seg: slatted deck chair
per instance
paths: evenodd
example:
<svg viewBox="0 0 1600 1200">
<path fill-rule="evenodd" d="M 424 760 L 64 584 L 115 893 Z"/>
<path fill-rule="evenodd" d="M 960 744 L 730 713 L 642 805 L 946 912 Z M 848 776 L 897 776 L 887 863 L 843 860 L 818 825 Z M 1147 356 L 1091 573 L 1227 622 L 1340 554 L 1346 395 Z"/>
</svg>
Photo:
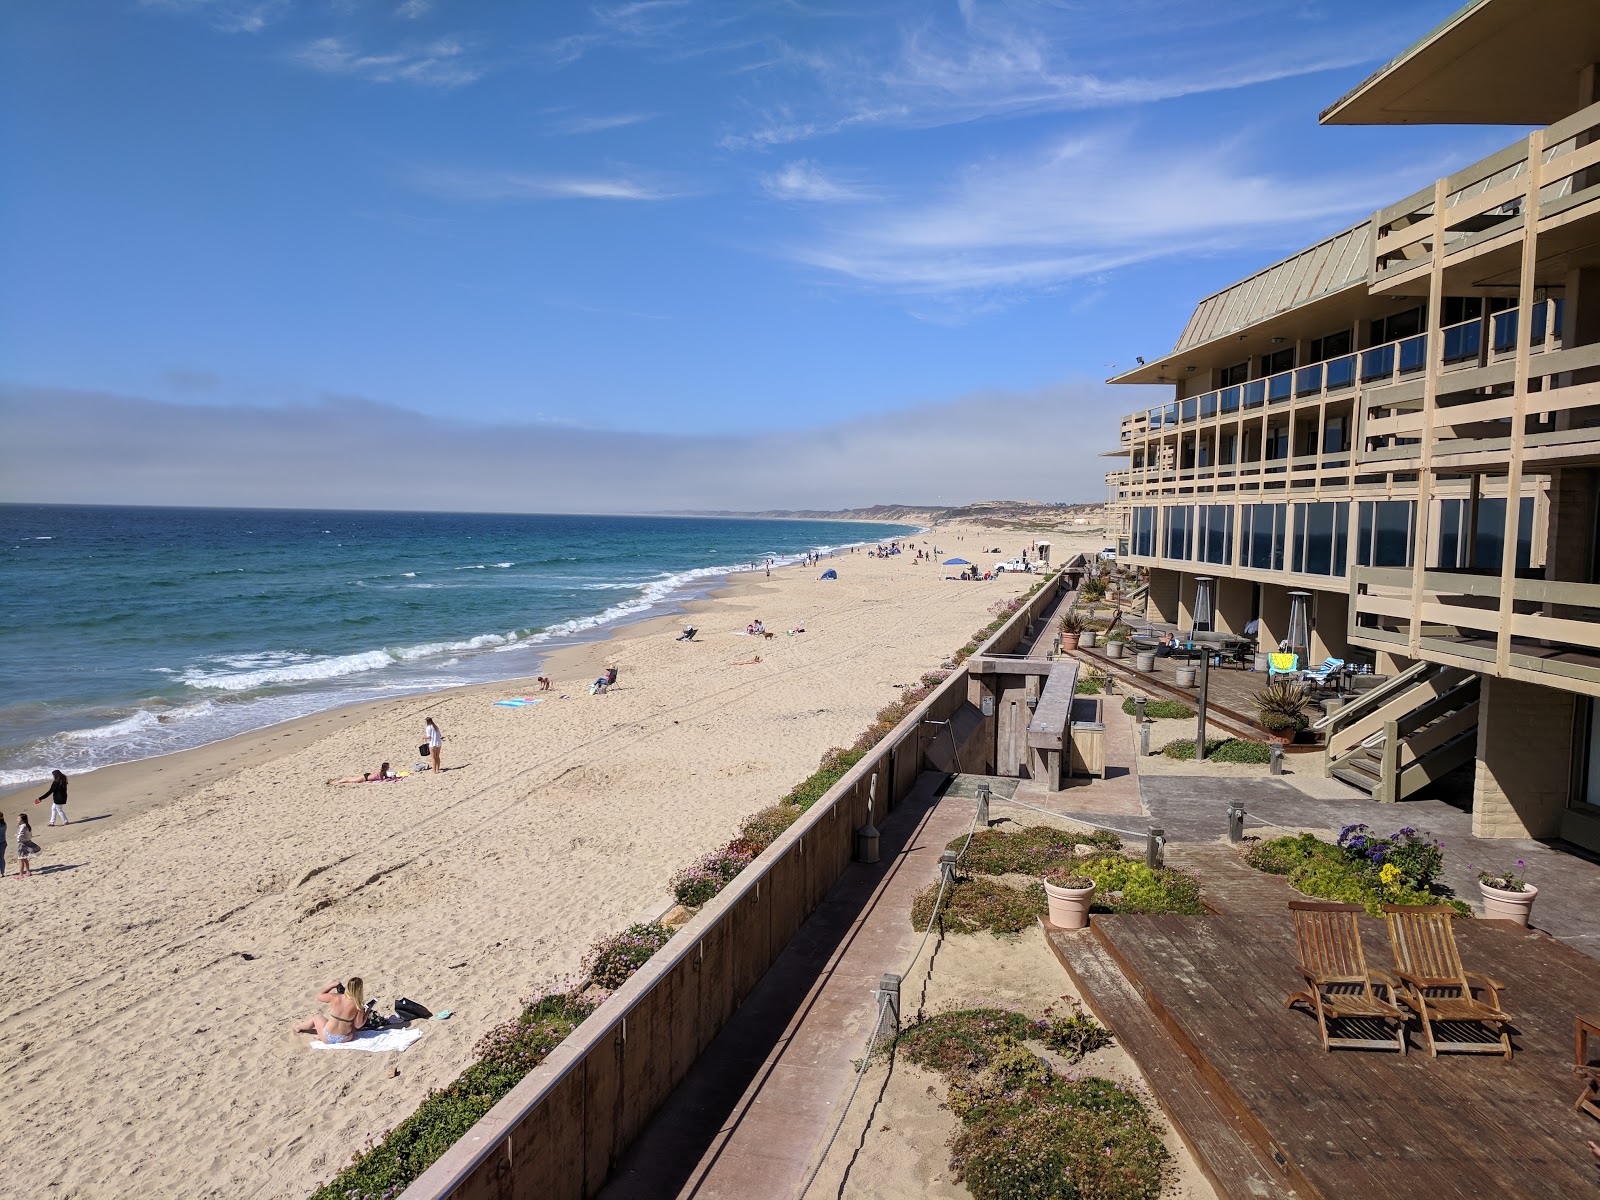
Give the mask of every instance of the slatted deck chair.
<svg viewBox="0 0 1600 1200">
<path fill-rule="evenodd" d="M 1325 1052 L 1340 1048 L 1406 1051 L 1405 1014 L 1393 1000 L 1401 984 L 1389 974 L 1366 965 L 1357 918 L 1365 911 L 1361 905 L 1292 901 L 1288 905 L 1294 921 L 1301 971 L 1308 988 L 1290 996 L 1285 1003 L 1289 1008 L 1302 1003 L 1316 1017 Z M 1349 1029 L 1343 1033 L 1334 1033 L 1333 1022 Z"/>
<path fill-rule="evenodd" d="M 1501 1007 L 1499 994 L 1506 985 L 1488 976 L 1463 969 L 1453 932 L 1454 910 L 1441 906 L 1383 906 L 1401 987 L 1397 998 L 1419 1016 L 1429 1055 L 1436 1056 L 1442 1051 L 1501 1054 L 1508 1059 L 1513 1055 L 1509 1027 L 1513 1017 Z M 1464 1026 L 1486 1027 L 1492 1039 L 1463 1040 Z"/>
</svg>

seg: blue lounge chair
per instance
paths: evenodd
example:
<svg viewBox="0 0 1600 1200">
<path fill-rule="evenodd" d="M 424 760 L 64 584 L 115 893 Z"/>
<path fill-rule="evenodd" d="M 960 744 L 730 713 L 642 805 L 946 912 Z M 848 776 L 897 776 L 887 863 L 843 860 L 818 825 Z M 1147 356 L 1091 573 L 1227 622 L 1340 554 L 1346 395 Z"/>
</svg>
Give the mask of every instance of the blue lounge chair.
<svg viewBox="0 0 1600 1200">
<path fill-rule="evenodd" d="M 1330 657 L 1323 662 L 1319 667 L 1301 673 L 1301 681 L 1319 686 L 1326 686 L 1330 677 L 1344 668 L 1345 664 L 1344 660 Z"/>
</svg>

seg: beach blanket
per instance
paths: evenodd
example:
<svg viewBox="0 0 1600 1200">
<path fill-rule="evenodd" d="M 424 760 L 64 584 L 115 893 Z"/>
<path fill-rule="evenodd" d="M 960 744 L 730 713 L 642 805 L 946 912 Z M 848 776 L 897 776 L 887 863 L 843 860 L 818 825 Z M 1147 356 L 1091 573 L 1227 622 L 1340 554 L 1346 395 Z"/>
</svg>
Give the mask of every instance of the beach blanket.
<svg viewBox="0 0 1600 1200">
<path fill-rule="evenodd" d="M 516 697 L 493 702 L 495 706 L 518 707 L 541 703 L 543 699 L 534 697 Z"/>
<path fill-rule="evenodd" d="M 404 1051 L 422 1037 L 422 1031 L 405 1028 L 388 1028 L 381 1030 L 362 1030 L 357 1032 L 354 1040 L 337 1044 L 329 1044 L 318 1038 L 309 1042 L 310 1048 L 314 1050 L 343 1051 L 351 1050 L 377 1053 L 393 1051 L 397 1052 Z"/>
</svg>

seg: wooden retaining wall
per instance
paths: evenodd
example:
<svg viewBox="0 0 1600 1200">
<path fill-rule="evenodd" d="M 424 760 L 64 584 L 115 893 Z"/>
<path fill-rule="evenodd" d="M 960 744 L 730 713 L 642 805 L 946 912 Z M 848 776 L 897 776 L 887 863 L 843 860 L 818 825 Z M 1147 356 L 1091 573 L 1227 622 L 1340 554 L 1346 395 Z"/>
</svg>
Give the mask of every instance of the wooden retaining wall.
<svg viewBox="0 0 1600 1200">
<path fill-rule="evenodd" d="M 955 671 L 875 748 L 700 912 L 403 1194 L 401 1200 L 584 1200 L 599 1192 L 616 1160 L 643 1129 L 852 860 L 855 830 L 864 823 L 874 780 L 879 815 L 906 798 L 938 741 L 948 745 L 952 728 L 963 741 L 976 741 L 965 668 Z M 1052 580 L 985 645 L 1015 647 L 1028 623 L 1053 599 L 1060 581 Z"/>
</svg>

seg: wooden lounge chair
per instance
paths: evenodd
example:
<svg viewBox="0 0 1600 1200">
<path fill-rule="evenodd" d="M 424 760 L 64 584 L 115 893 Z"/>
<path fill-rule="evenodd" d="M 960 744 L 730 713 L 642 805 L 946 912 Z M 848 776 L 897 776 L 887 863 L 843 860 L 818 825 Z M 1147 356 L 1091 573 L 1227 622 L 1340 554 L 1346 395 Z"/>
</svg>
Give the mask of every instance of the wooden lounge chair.
<svg viewBox="0 0 1600 1200">
<path fill-rule="evenodd" d="M 1294 901 L 1288 903 L 1294 921 L 1301 971 L 1308 988 L 1289 997 L 1285 1006 L 1304 1004 L 1316 1017 L 1325 1052 L 1338 1048 L 1396 1050 L 1406 1053 L 1405 1014 L 1393 1001 L 1401 984 L 1385 972 L 1367 967 L 1362 947 L 1358 919 L 1364 911 L 1361 905 Z M 1350 1021 L 1361 1037 L 1334 1033 L 1329 1024 L 1335 1021 Z"/>
<path fill-rule="evenodd" d="M 1466 971 L 1462 965 L 1453 932 L 1454 910 L 1443 906 L 1383 906 L 1401 987 L 1398 999 L 1419 1016 L 1429 1054 L 1436 1057 L 1441 1050 L 1468 1053 L 1496 1053 L 1511 1058 L 1512 1046 L 1508 1027 L 1512 1019 L 1500 1004 L 1499 993 L 1506 985 L 1481 973 Z M 1486 1025 L 1498 1038 L 1493 1040 L 1448 1040 L 1454 1025 Z"/>
</svg>

